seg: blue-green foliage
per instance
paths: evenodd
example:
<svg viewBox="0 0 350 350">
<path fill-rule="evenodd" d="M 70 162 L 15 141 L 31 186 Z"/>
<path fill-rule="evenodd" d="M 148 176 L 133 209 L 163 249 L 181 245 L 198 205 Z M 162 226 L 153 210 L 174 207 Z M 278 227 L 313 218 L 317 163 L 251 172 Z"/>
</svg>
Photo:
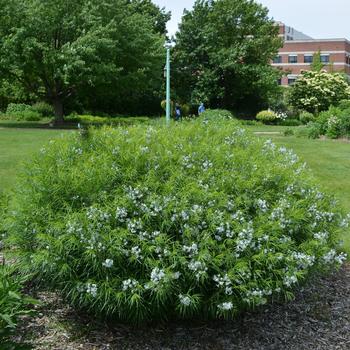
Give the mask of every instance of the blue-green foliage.
<svg viewBox="0 0 350 350">
<path fill-rule="evenodd" d="M 7 223 L 10 240 L 18 249 L 23 268 L 34 273 L 45 286 L 51 285 L 59 289 L 72 304 L 96 314 L 132 322 L 179 317 L 231 317 L 243 310 L 267 303 L 275 296 L 291 298 L 293 289 L 312 272 L 338 265 L 344 260 L 344 255 L 336 253 L 338 230 L 346 223 L 337 210 L 334 201 L 315 187 L 303 165 L 292 151 L 275 146 L 271 141 L 263 142 L 247 135 L 234 120 L 201 119 L 169 126 L 139 126 L 113 129 L 105 128 L 90 131 L 85 137 L 73 134 L 50 144 L 30 163 L 11 203 Z"/>
</svg>

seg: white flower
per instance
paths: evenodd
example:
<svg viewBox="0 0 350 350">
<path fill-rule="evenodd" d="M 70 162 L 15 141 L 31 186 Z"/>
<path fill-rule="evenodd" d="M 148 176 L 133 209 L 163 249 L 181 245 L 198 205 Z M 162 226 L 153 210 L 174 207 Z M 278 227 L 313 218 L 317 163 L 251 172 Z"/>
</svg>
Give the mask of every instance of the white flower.
<svg viewBox="0 0 350 350">
<path fill-rule="evenodd" d="M 189 306 L 191 304 L 191 300 L 190 297 L 180 294 L 179 297 L 180 303 L 185 306 Z"/>
<path fill-rule="evenodd" d="M 194 243 L 190 246 L 183 246 L 182 250 L 186 253 L 188 253 L 191 257 L 198 254 L 198 247 L 196 243 Z"/>
<path fill-rule="evenodd" d="M 116 216 L 115 216 L 117 220 L 121 222 L 125 222 L 128 214 L 127 210 L 125 208 L 121 208 L 117 207 L 116 212 Z"/>
<path fill-rule="evenodd" d="M 223 303 L 218 305 L 218 308 L 224 311 L 229 311 L 229 310 L 233 309 L 233 303 L 231 302 L 225 302 Z"/>
<path fill-rule="evenodd" d="M 266 212 L 268 210 L 268 206 L 266 201 L 261 199 L 258 199 L 257 201 L 257 205 L 259 209 L 263 212 Z"/>
<path fill-rule="evenodd" d="M 160 283 L 163 278 L 164 280 L 165 274 L 164 270 L 160 269 L 157 267 L 153 269 L 151 273 L 151 280 L 154 284 L 158 284 Z"/>
<path fill-rule="evenodd" d="M 106 259 L 102 264 L 103 266 L 107 268 L 111 268 L 113 265 L 114 261 L 111 259 Z"/>
<path fill-rule="evenodd" d="M 222 277 L 218 275 L 214 275 L 213 279 L 216 283 L 217 287 L 224 287 L 225 289 L 225 294 L 230 295 L 234 294 L 233 293 L 232 284 L 230 279 L 227 274 L 226 274 Z"/>
<path fill-rule="evenodd" d="M 317 232 L 319 233 L 314 233 L 313 237 L 317 240 L 319 240 L 323 242 L 324 242 L 328 239 L 329 235 L 328 232 Z"/>
<path fill-rule="evenodd" d="M 177 271 L 178 272 L 174 272 L 173 276 L 173 280 L 174 279 L 176 280 L 180 278 L 181 274 L 181 273 Z"/>
<path fill-rule="evenodd" d="M 293 284 L 297 283 L 297 281 L 298 281 L 296 276 L 292 275 L 293 276 L 285 276 L 283 282 L 284 285 L 288 287 L 289 287 Z"/>
<path fill-rule="evenodd" d="M 95 284 L 88 283 L 86 287 L 86 291 L 87 293 L 93 295 L 91 296 L 96 297 L 97 293 L 97 285 Z"/>
<path fill-rule="evenodd" d="M 140 250 L 139 246 L 134 246 L 136 247 L 132 247 L 131 251 L 132 255 L 134 255 L 137 259 L 141 258 L 141 248 Z"/>
<path fill-rule="evenodd" d="M 137 281 L 132 279 L 127 279 L 129 280 L 125 280 L 121 283 L 123 284 L 122 290 L 125 291 L 130 290 L 128 289 L 132 290 L 135 290 L 136 286 L 137 288 L 138 283 Z"/>
</svg>

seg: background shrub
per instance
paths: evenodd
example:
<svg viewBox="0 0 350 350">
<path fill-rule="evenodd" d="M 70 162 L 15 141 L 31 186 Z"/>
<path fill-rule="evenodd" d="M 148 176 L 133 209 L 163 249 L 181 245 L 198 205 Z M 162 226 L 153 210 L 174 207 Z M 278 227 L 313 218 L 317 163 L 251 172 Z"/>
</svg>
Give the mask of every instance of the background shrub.
<svg viewBox="0 0 350 350">
<path fill-rule="evenodd" d="M 348 82 L 342 73 L 329 73 L 325 71 L 303 71 L 291 88 L 289 95 L 289 103 L 296 108 L 315 113 L 326 110 L 333 105 L 337 105 L 342 100 L 350 98 L 350 87 Z"/>
<path fill-rule="evenodd" d="M 266 124 L 270 124 L 276 121 L 277 121 L 277 116 L 275 112 L 269 110 L 265 110 L 260 112 L 256 115 L 256 119 L 260 121 L 261 121 Z"/>
<path fill-rule="evenodd" d="M 287 119 L 285 120 L 284 120 L 280 122 L 279 121 L 279 125 L 286 126 L 298 126 L 302 125 L 302 122 L 300 120 L 296 119 Z"/>
<path fill-rule="evenodd" d="M 36 110 L 34 110 L 32 106 L 24 104 L 16 104 L 12 103 L 8 105 L 5 115 L 1 118 L 4 119 L 8 120 L 27 121 L 38 121 L 42 119 L 42 114 Z"/>
<path fill-rule="evenodd" d="M 309 124 L 307 123 L 315 121 L 316 118 L 315 117 L 312 113 L 306 111 L 302 111 L 299 115 L 299 119 L 302 124 Z"/>
<path fill-rule="evenodd" d="M 52 106 L 49 104 L 45 102 L 38 102 L 31 106 L 31 108 L 32 110 L 38 113 L 43 117 L 51 117 L 54 115 L 54 111 Z"/>
<path fill-rule="evenodd" d="M 143 116 L 137 117 L 108 117 L 110 118 L 89 115 L 85 115 L 71 114 L 65 118 L 66 121 L 72 123 L 81 124 L 81 126 L 101 126 L 105 125 L 120 126 L 127 126 L 146 123 L 148 123 L 152 120 L 148 117 L 141 117 Z"/>
<path fill-rule="evenodd" d="M 340 102 L 337 107 L 342 110 L 350 110 L 350 99 L 348 99 L 344 100 L 340 101 Z"/>
<path fill-rule="evenodd" d="M 321 135 L 325 135 L 328 137 L 333 139 L 343 137 L 350 137 L 350 109 L 342 109 L 338 107 L 330 107 L 328 110 L 320 113 L 316 120 L 319 134 Z M 311 126 L 315 128 L 315 125 Z"/>
<path fill-rule="evenodd" d="M 7 107 L 6 112 L 6 114 L 11 115 L 16 115 L 20 113 L 24 112 L 31 109 L 31 105 L 21 104 L 10 103 Z"/>
<path fill-rule="evenodd" d="M 230 120 L 235 119 L 233 113 L 227 110 L 221 109 L 207 109 L 200 115 L 200 119 L 209 121 L 208 120 L 221 122 L 224 120 Z"/>
<path fill-rule="evenodd" d="M 291 298 L 293 289 L 311 273 L 340 264 L 346 256 L 336 253 L 338 233 L 345 221 L 336 209 L 334 201 L 315 187 L 295 154 L 283 147 L 279 148 L 269 140 L 264 142 L 246 134 L 235 121 L 215 117 L 213 111 L 207 113 L 210 117 L 166 127 L 162 125 L 149 127 L 139 126 L 115 129 L 101 128 L 92 131 L 84 138 L 71 134 L 50 144 L 29 164 L 8 210 L 7 228 L 24 270 L 35 274 L 40 283 L 58 288 L 72 304 L 99 315 L 132 322 L 179 317 L 232 317 L 238 312 L 266 303 L 273 297 Z"/>
</svg>

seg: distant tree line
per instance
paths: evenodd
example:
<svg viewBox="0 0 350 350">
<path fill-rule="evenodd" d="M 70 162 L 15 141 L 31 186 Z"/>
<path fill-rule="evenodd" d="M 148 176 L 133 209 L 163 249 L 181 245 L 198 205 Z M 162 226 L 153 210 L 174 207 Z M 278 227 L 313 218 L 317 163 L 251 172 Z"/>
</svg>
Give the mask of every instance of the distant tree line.
<svg viewBox="0 0 350 350">
<path fill-rule="evenodd" d="M 76 0 L 72 2 L 64 0 L 0 0 L 0 109 L 10 102 L 46 101 L 53 105 L 57 122 L 63 122 L 65 114 L 73 110 L 115 114 L 161 114 L 160 102 L 163 98 L 164 82 L 163 73 L 165 54 L 163 46 L 166 39 L 166 24 L 170 18 L 170 13 L 147 0 Z M 270 66 L 270 61 L 276 54 L 281 44 L 277 34 L 277 28 L 268 16 L 268 9 L 250 0 L 198 0 L 191 11 L 185 11 L 176 40 L 176 46 L 173 52 L 173 95 L 176 100 L 194 105 L 202 101 L 210 106 L 238 110 L 260 110 L 277 91 L 276 80 L 279 73 Z"/>
</svg>

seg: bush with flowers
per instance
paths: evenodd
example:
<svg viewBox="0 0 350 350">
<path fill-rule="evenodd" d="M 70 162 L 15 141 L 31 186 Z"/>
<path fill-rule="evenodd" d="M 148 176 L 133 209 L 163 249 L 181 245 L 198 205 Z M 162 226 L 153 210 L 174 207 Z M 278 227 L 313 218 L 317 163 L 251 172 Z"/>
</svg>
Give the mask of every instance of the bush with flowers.
<svg viewBox="0 0 350 350">
<path fill-rule="evenodd" d="M 51 142 L 28 166 L 9 208 L 6 223 L 10 243 L 17 249 L 18 261 L 44 286 L 57 288 L 71 304 L 101 316 L 130 322 L 193 317 L 211 318 L 232 317 L 238 313 L 265 304 L 275 298 L 291 298 L 294 289 L 312 273 L 338 266 L 346 257 L 337 251 L 339 230 L 348 223 L 338 211 L 334 200 L 315 187 L 304 165 L 292 151 L 268 141 L 264 142 L 246 134 L 234 120 L 201 119 L 168 126 L 137 126 L 126 128 L 90 130 L 84 137 L 73 134 Z"/>
<path fill-rule="evenodd" d="M 286 113 L 278 111 L 274 111 L 269 109 L 270 110 L 265 110 L 261 111 L 256 115 L 256 119 L 259 121 L 263 122 L 265 124 L 270 124 L 281 123 L 285 121 L 288 117 Z"/>
<path fill-rule="evenodd" d="M 320 113 L 315 122 L 308 125 L 309 137 L 316 138 L 322 135 L 326 136 L 333 139 L 344 137 L 345 138 L 350 138 L 350 108 L 346 108 L 348 105 L 344 104 L 345 109 L 343 109 L 341 105 L 337 107 L 331 107 L 326 111 Z"/>
<path fill-rule="evenodd" d="M 331 106 L 336 105 L 342 100 L 350 99 L 350 86 L 343 73 L 329 73 L 325 71 L 304 71 L 291 88 L 289 95 L 289 102 L 293 107 L 313 113 L 316 113 L 327 110 Z"/>
</svg>

